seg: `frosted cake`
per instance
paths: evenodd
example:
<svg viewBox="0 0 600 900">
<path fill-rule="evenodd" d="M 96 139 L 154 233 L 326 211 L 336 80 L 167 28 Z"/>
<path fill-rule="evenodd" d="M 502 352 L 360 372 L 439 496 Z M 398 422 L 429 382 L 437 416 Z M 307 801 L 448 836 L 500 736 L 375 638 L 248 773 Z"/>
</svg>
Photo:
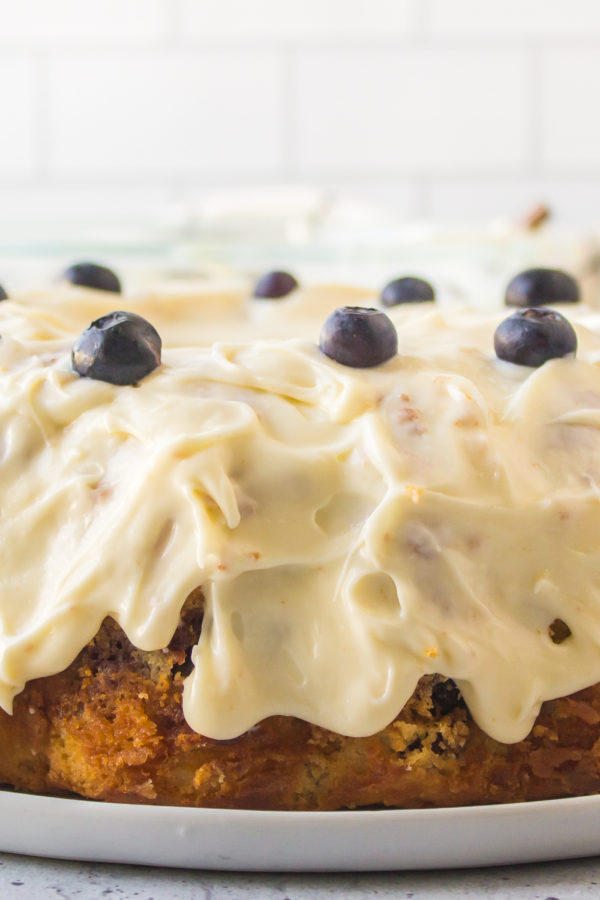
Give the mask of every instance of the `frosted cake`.
<svg viewBox="0 0 600 900">
<path fill-rule="evenodd" d="M 600 789 L 597 743 L 600 733 L 600 502 L 600 319 L 550 273 L 540 277 L 547 308 L 527 307 L 517 289 L 514 308 L 490 315 L 439 306 L 428 296 L 401 297 L 406 284 L 389 287 L 388 294 L 341 286 L 304 287 L 274 272 L 254 291 L 209 287 L 177 297 L 159 291 L 131 297 L 72 285 L 0 303 L 0 388 L 2 515 L 0 519 L 0 781 L 17 788 L 122 801 L 285 809 L 331 809 L 364 805 L 429 806 L 521 800 L 595 792 Z"/>
</svg>

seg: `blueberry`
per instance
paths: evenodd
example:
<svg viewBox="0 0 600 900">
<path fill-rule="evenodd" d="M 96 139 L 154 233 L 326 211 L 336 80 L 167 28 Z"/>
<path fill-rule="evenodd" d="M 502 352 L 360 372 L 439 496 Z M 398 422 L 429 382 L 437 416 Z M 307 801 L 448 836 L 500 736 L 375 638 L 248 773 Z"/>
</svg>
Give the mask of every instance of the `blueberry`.
<svg viewBox="0 0 600 900">
<path fill-rule="evenodd" d="M 254 297 L 258 299 L 279 299 L 286 296 L 298 287 L 298 282 L 293 275 L 284 271 L 272 271 L 263 275 L 256 284 L 254 291 Z"/>
<path fill-rule="evenodd" d="M 505 304 L 509 306 L 522 307 L 536 307 L 559 303 L 577 303 L 580 299 L 580 293 L 578 285 L 574 278 L 562 270 L 543 268 L 533 268 L 521 272 L 510 281 L 505 293 Z"/>
<path fill-rule="evenodd" d="M 96 320 L 79 336 L 72 349 L 72 370 L 79 375 L 119 385 L 130 385 L 138 382 L 161 364 L 161 339 L 154 327 L 142 317 L 129 312 L 114 311 Z"/>
<path fill-rule="evenodd" d="M 63 274 L 63 279 L 74 285 L 91 288 L 99 290 L 121 293 L 121 284 L 119 279 L 115 273 L 109 268 L 94 263 L 86 262 L 77 263 L 67 268 Z"/>
<path fill-rule="evenodd" d="M 0 301 L 3 301 L 8 299 L 8 295 L 2 285 L 0 285 Z"/>
<path fill-rule="evenodd" d="M 344 365 L 359 368 L 367 368 L 376 366 L 386 361 L 397 353 L 397 334 L 393 324 L 386 314 L 376 309 L 359 307 L 342 307 L 335 310 L 325 322 L 321 330 L 319 346 L 322 352 L 332 359 Z"/>
<path fill-rule="evenodd" d="M 391 281 L 384 287 L 381 296 L 381 301 L 384 307 L 390 307 L 405 303 L 422 302 L 430 302 L 435 300 L 435 294 L 431 285 L 426 281 L 422 279 L 414 277 L 402 277 Z"/>
<path fill-rule="evenodd" d="M 517 311 L 502 322 L 495 331 L 494 342 L 496 354 L 500 359 L 524 366 L 539 367 L 549 359 L 563 357 L 577 350 L 577 340 L 575 332 L 568 320 L 556 311 L 542 307 L 535 307 Z"/>
<path fill-rule="evenodd" d="M 458 707 L 464 708 L 464 702 L 458 688 L 452 679 L 447 679 L 434 684 L 431 691 L 431 702 L 432 700 L 431 712 L 433 717 L 438 719 L 444 716 L 448 715 Z"/>
</svg>

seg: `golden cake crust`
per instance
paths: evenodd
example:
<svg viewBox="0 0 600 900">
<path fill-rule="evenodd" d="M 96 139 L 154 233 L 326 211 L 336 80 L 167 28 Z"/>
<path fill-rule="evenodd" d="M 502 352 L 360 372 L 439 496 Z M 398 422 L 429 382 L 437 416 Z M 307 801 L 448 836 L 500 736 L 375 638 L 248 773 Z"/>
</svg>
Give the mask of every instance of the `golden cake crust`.
<svg viewBox="0 0 600 900">
<path fill-rule="evenodd" d="M 545 704 L 529 737 L 510 746 L 493 741 L 474 724 L 454 684 L 438 676 L 423 677 L 408 704 L 390 725 L 373 736 L 361 738 L 344 737 L 291 717 L 271 717 L 232 741 L 216 741 L 197 734 L 186 724 L 181 707 L 182 685 L 201 623 L 202 601 L 198 593 L 186 605 L 179 627 L 168 649 L 152 652 L 136 650 L 113 620 L 106 619 L 97 635 L 64 672 L 31 682 L 16 699 L 13 717 L 0 711 L 0 782 L 15 788 L 51 794 L 75 793 L 84 797 L 110 801 L 211 807 L 292 810 L 326 810 L 376 805 L 412 808 L 523 801 L 600 792 L 600 685 Z"/>
</svg>

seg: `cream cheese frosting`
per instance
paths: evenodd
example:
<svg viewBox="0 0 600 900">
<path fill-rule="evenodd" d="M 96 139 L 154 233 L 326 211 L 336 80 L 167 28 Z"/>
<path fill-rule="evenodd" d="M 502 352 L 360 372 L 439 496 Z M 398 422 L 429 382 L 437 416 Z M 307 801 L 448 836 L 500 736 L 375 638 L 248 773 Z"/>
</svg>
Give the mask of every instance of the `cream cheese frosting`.
<svg viewBox="0 0 600 900">
<path fill-rule="evenodd" d="M 63 670 L 111 615 L 139 649 L 156 650 L 169 644 L 188 594 L 201 585 L 206 602 L 203 626 L 184 691 L 184 714 L 192 729 L 215 739 L 233 738 L 271 714 L 293 715 L 346 735 L 373 734 L 394 719 L 424 674 L 439 673 L 456 680 L 475 720 L 488 735 L 508 743 L 526 736 L 543 701 L 600 682 L 600 319 L 588 310 L 566 310 L 580 339 L 577 358 L 554 359 L 536 370 L 499 361 L 493 353 L 493 332 L 501 317 L 418 305 L 389 311 L 398 331 L 399 355 L 375 369 L 349 369 L 323 356 L 317 346 L 319 329 L 330 311 L 340 305 L 373 305 L 372 293 L 327 285 L 300 291 L 282 301 L 252 301 L 243 290 L 204 291 L 178 299 L 160 294 L 123 298 L 69 288 L 0 303 L 0 703 L 7 711 L 28 680 Z M 151 321 L 163 338 L 163 364 L 136 386 L 118 386 L 78 377 L 70 369 L 70 349 L 77 334 L 97 317 L 117 307 L 130 309 Z M 572 634 L 558 645 L 548 628 L 560 618 Z"/>
</svg>

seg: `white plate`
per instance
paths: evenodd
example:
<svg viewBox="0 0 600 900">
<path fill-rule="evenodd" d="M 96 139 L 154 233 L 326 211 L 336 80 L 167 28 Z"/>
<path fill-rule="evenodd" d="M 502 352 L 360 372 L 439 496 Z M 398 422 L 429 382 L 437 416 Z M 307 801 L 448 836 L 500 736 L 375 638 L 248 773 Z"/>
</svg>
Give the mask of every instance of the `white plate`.
<svg viewBox="0 0 600 900">
<path fill-rule="evenodd" d="M 518 863 L 600 854 L 600 797 L 587 797 L 522 804 L 426 810 L 389 810 L 306 813 L 211 810 L 101 803 L 0 792 L 0 851 L 91 861 L 232 870 L 295 871 L 340 871 L 422 869 Z"/>
</svg>

